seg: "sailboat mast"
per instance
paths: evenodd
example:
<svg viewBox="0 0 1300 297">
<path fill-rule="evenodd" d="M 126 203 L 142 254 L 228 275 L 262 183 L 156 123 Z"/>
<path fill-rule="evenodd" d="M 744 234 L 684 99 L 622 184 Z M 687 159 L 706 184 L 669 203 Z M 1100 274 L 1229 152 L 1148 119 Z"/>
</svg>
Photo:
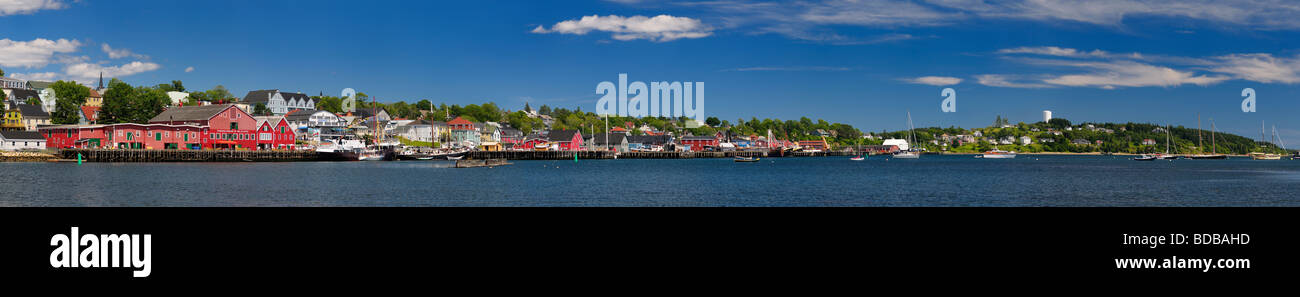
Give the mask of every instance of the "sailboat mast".
<svg viewBox="0 0 1300 297">
<path fill-rule="evenodd" d="M 910 115 L 910 111 L 907 112 L 907 113 L 909 132 L 909 150 L 914 150 L 914 146 L 916 145 L 915 141 L 914 125 L 913 127 L 912 119 Z"/>
<path fill-rule="evenodd" d="M 1174 138 L 1174 133 L 1169 131 L 1169 129 L 1174 127 L 1167 124 L 1165 124 L 1165 155 L 1169 155 L 1169 146 L 1170 138 Z"/>
<path fill-rule="evenodd" d="M 1217 126 L 1211 118 L 1212 124 L 1212 144 L 1213 154 L 1217 155 L 1217 143 L 1216 138 L 1217 130 Z"/>
<path fill-rule="evenodd" d="M 1198 122 L 1198 148 L 1197 146 L 1198 151 L 1203 152 L 1203 140 L 1201 122 L 1201 118 L 1198 112 L 1197 116 Z"/>
</svg>

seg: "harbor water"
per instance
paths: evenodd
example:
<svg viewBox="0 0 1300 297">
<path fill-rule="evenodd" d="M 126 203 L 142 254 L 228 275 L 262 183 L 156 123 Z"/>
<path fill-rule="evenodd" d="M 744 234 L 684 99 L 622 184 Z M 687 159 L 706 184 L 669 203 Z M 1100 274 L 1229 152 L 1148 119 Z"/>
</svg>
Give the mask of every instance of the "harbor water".
<svg viewBox="0 0 1300 297">
<path fill-rule="evenodd" d="M 1300 161 L 1254 161 L 1249 159 L 1136 162 L 1122 156 L 1023 156 L 1007 160 L 977 159 L 970 156 L 925 156 L 917 160 L 897 160 L 875 155 L 864 161 L 850 161 L 848 157 L 771 158 L 752 163 L 737 163 L 729 159 L 512 161 L 513 165 L 485 168 L 459 169 L 444 161 L 361 162 L 204 163 L 0 163 L 0 206 L 924 206 L 1300 206 Z"/>
</svg>

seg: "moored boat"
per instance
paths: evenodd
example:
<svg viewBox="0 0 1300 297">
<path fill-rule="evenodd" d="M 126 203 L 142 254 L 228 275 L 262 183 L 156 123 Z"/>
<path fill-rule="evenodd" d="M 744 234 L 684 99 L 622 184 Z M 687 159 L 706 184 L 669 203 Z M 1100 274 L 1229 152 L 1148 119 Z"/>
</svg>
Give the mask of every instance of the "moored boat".
<svg viewBox="0 0 1300 297">
<path fill-rule="evenodd" d="M 998 149 L 994 149 L 994 150 L 986 152 L 979 156 L 980 158 L 989 159 L 1012 159 L 1016 157 L 1018 153 L 1014 152 L 1006 151 Z"/>
<path fill-rule="evenodd" d="M 750 157 L 736 157 L 732 160 L 734 160 L 734 162 L 756 162 L 760 161 L 760 158 Z"/>
<path fill-rule="evenodd" d="M 1133 160 L 1138 161 L 1153 161 L 1157 159 L 1157 157 L 1152 155 L 1150 155 L 1144 154 L 1134 158 Z"/>
</svg>

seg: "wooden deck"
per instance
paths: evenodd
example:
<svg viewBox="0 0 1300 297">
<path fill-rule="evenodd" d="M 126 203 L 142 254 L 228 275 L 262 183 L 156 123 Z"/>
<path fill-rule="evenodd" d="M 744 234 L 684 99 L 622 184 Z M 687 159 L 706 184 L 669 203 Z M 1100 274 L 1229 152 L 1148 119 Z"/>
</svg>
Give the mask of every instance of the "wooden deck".
<svg viewBox="0 0 1300 297">
<path fill-rule="evenodd" d="M 108 150 L 86 149 L 64 149 L 59 151 L 59 159 L 76 160 L 79 153 L 85 162 L 279 162 L 302 161 L 316 161 L 320 159 L 317 152 L 311 151 L 244 151 L 222 150 Z"/>
<path fill-rule="evenodd" d="M 571 160 L 575 158 L 580 159 L 612 159 L 616 157 L 620 159 L 683 159 L 706 158 L 759 157 L 812 157 L 835 156 L 852 156 L 856 153 L 842 152 L 788 152 L 783 154 L 779 151 L 742 151 L 720 152 L 631 152 L 617 153 L 609 151 L 475 151 L 468 154 L 467 159 L 496 159 L 519 160 Z"/>
</svg>

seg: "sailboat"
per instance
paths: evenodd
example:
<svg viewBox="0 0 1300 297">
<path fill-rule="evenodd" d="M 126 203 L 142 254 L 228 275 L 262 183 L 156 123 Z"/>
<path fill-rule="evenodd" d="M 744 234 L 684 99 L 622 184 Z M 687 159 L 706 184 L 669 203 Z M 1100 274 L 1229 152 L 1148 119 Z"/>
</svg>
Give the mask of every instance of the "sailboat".
<svg viewBox="0 0 1300 297">
<path fill-rule="evenodd" d="M 1281 160 L 1282 156 L 1280 154 L 1257 152 L 1253 152 L 1248 155 L 1254 160 Z M 1261 122 L 1261 141 L 1264 141 L 1265 135 L 1265 128 L 1264 122 Z M 1276 140 L 1276 128 L 1274 128 L 1274 137 Z"/>
<path fill-rule="evenodd" d="M 862 153 L 860 146 L 861 138 L 859 138 L 857 147 L 854 149 L 858 150 L 859 154 L 859 155 L 854 157 L 849 160 L 853 161 L 862 161 L 866 160 L 866 155 L 863 151 Z"/>
<path fill-rule="evenodd" d="M 909 140 L 908 138 L 909 149 L 905 151 L 901 151 L 893 154 L 893 158 L 898 159 L 919 159 L 919 154 L 915 153 L 913 147 L 916 143 L 914 129 L 911 116 L 910 117 L 910 110 L 907 114 L 909 131 Z"/>
<path fill-rule="evenodd" d="M 1155 154 L 1156 159 L 1165 160 L 1171 160 L 1178 159 L 1178 156 L 1170 154 L 1171 146 L 1171 126 L 1167 124 L 1166 129 L 1167 134 L 1166 141 L 1166 152 L 1163 154 Z"/>
<path fill-rule="evenodd" d="M 375 141 L 373 146 L 368 147 L 362 152 L 358 158 L 359 161 L 385 161 L 395 159 L 395 154 L 391 147 L 386 150 L 382 142 L 384 132 L 379 125 L 378 113 L 374 113 L 375 128 L 371 131 L 375 136 Z M 372 97 L 373 102 L 377 102 L 376 97 Z M 392 158 L 390 159 L 390 154 L 392 154 Z"/>
<path fill-rule="evenodd" d="M 1216 142 L 1217 134 L 1217 127 L 1213 119 L 1211 119 L 1212 133 L 1212 154 L 1201 154 L 1193 155 L 1188 158 L 1193 159 L 1227 159 L 1227 155 L 1219 154 L 1217 152 L 1217 140 Z"/>
</svg>

